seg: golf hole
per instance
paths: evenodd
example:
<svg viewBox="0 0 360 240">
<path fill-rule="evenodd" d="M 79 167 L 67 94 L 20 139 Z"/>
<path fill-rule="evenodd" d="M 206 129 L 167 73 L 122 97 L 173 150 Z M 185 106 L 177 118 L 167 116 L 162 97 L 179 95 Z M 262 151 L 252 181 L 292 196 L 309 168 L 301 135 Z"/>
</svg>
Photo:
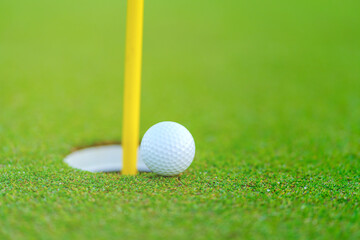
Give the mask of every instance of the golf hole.
<svg viewBox="0 0 360 240">
<path fill-rule="evenodd" d="M 95 146 L 81 149 L 73 152 L 64 158 L 64 162 L 73 168 L 86 171 L 95 173 L 98 172 L 121 172 L 123 164 L 122 161 L 123 151 L 121 145 L 114 144 L 114 145 L 99 146 Z M 152 172 L 138 156 L 137 166 L 138 172 Z"/>
</svg>

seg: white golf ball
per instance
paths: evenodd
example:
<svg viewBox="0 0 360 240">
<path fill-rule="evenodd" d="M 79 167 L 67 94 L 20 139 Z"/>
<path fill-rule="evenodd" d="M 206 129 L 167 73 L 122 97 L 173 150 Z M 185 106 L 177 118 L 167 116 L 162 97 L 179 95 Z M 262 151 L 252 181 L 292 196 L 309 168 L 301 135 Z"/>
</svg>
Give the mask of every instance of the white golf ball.
<svg viewBox="0 0 360 240">
<path fill-rule="evenodd" d="M 147 131 L 142 139 L 140 149 L 140 157 L 151 171 L 157 174 L 165 176 L 172 176 L 180 174 L 190 166 L 195 156 L 195 142 L 190 132 L 183 126 L 174 122 L 167 121 L 165 122 L 161 122 L 154 125 L 149 129 Z"/>
</svg>

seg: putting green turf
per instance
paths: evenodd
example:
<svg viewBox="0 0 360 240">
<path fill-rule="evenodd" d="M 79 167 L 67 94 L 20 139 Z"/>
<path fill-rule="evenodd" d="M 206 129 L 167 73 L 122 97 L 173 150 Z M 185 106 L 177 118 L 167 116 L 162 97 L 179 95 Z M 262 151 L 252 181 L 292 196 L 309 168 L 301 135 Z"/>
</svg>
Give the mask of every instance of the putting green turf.
<svg viewBox="0 0 360 240">
<path fill-rule="evenodd" d="M 359 4 L 355 1 L 303 1 L 295 4 L 284 1 L 145 1 L 145 18 L 141 126 L 141 136 L 152 124 L 171 119 L 184 125 L 194 134 L 197 150 L 194 163 L 182 176 L 170 178 L 159 177 L 154 174 L 141 174 L 135 177 L 126 177 L 116 174 L 92 174 L 71 169 L 61 161 L 75 147 L 110 141 L 119 141 L 121 137 L 125 18 L 126 1 L 39 1 L 0 1 L 0 239 L 26 238 L 31 239 L 210 239 L 241 238 L 302 239 L 359 239 L 360 157 L 360 29 Z"/>
</svg>

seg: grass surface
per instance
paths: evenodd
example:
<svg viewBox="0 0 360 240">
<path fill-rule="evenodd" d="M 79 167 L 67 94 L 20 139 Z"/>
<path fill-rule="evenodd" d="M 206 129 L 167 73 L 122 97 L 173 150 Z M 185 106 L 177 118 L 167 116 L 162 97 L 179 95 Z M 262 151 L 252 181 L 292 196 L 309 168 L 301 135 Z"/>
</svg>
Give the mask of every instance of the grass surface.
<svg viewBox="0 0 360 240">
<path fill-rule="evenodd" d="M 154 174 L 141 174 L 135 177 L 126 177 L 116 174 L 92 174 L 71 169 L 61 161 L 72 148 L 104 141 L 119 141 L 121 137 L 125 10 L 126 1 L 101 1 L 23 1 L 0 1 L 0 239 L 191 239 L 260 238 L 279 239 L 360 239 L 359 221 L 360 175 L 360 29 L 359 4 L 354 1 L 303 1 L 296 3 L 281 1 L 145 1 L 145 18 L 141 134 L 158 121 L 171 120 L 185 125 L 193 134 L 197 149 L 195 162 L 182 176 L 171 178 L 158 177 Z"/>
</svg>

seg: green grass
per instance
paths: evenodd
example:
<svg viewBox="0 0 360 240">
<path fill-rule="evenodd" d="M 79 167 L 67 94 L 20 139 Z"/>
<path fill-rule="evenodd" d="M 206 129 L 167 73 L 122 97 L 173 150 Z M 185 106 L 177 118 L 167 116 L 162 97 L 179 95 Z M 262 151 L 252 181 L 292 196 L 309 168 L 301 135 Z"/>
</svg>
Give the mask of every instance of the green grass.
<svg viewBox="0 0 360 240">
<path fill-rule="evenodd" d="M 126 177 L 116 174 L 92 174 L 71 169 L 61 161 L 74 147 L 106 141 L 119 141 L 121 137 L 125 10 L 126 1 L 63 1 L 0 1 L 0 239 L 230 239 L 235 238 L 266 239 L 360 239 L 360 169 L 360 29 L 359 4 L 354 1 L 299 1 L 295 3 L 284 1 L 146 1 L 143 70 L 141 136 L 152 124 L 171 119 L 184 125 L 194 134 L 197 150 L 193 165 L 182 176 L 171 178 L 158 177 L 154 174 L 141 174 L 135 177 Z"/>
</svg>

